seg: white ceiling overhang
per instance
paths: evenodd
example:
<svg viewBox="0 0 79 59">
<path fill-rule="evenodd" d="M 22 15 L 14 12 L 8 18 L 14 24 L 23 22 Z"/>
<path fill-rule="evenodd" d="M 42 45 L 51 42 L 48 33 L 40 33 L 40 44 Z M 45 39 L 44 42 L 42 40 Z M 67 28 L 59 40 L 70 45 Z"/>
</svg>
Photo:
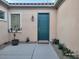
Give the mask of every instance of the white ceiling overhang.
<svg viewBox="0 0 79 59">
<path fill-rule="evenodd" d="M 6 0 L 0 0 L 0 3 L 3 3 L 10 7 L 38 7 L 36 6 L 43 7 L 53 7 L 58 8 L 64 0 L 10 0 L 4 1 Z"/>
</svg>

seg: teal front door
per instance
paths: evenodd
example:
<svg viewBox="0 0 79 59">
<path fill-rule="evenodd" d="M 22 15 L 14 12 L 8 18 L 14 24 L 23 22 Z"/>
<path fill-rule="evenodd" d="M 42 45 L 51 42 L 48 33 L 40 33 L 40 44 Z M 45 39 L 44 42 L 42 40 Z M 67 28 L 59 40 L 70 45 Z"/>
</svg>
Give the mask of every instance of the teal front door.
<svg viewBox="0 0 79 59">
<path fill-rule="evenodd" d="M 38 13 L 38 40 L 49 40 L 49 13 Z"/>
</svg>

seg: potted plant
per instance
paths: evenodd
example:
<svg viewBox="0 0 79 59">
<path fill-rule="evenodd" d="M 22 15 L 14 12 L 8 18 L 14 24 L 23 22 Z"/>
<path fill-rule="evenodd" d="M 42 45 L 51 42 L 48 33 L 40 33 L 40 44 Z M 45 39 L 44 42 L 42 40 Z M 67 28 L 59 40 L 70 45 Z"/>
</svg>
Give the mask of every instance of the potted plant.
<svg viewBox="0 0 79 59">
<path fill-rule="evenodd" d="M 59 44 L 58 47 L 60 50 L 64 50 L 65 48 L 64 44 Z"/>
<path fill-rule="evenodd" d="M 28 43 L 30 40 L 28 36 L 26 39 L 26 43 Z"/>
<path fill-rule="evenodd" d="M 13 28 L 9 28 L 11 29 L 8 31 L 12 33 L 14 38 L 13 39 L 11 42 L 13 46 L 20 44 L 19 43 L 19 39 L 16 39 L 16 34 L 20 29 L 19 28 L 17 29 L 16 25 L 13 30 Z"/>
<path fill-rule="evenodd" d="M 58 39 L 54 39 L 53 44 L 59 45 L 57 44 L 59 44 L 59 40 Z"/>
<path fill-rule="evenodd" d="M 14 39 L 13 38 L 12 43 L 13 47 L 14 45 L 18 45 L 19 41 L 19 40 L 15 38 L 16 36 L 16 32 L 13 33 Z"/>
</svg>

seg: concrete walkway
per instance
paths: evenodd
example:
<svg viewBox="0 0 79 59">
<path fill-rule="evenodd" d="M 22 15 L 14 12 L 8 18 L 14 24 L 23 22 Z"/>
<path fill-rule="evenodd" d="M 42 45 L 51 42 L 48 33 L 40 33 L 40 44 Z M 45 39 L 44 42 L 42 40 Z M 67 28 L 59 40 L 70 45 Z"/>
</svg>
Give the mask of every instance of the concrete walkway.
<svg viewBox="0 0 79 59">
<path fill-rule="evenodd" d="M 10 45 L 1 50 L 0 51 L 0 59 L 59 59 L 59 58 L 54 50 L 50 44 L 20 44 L 17 46 L 12 46 Z"/>
</svg>

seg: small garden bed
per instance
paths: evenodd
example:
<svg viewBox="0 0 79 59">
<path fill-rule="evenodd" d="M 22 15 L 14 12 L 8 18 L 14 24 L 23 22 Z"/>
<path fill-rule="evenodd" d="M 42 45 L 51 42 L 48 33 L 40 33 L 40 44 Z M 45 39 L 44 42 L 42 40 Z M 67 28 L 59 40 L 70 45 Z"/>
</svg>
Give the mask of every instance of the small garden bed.
<svg viewBox="0 0 79 59">
<path fill-rule="evenodd" d="M 60 58 L 61 59 L 79 59 L 79 56 L 68 48 L 63 44 L 60 43 L 58 39 L 54 39 L 53 44 L 54 47 L 57 53 Z"/>
</svg>

